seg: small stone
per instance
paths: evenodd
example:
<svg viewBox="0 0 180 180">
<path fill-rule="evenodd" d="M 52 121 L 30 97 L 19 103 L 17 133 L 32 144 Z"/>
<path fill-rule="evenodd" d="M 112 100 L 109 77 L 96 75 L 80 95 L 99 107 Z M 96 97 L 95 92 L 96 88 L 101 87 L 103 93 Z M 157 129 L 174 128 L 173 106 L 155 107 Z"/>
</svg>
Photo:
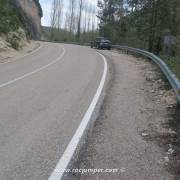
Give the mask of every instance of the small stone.
<svg viewBox="0 0 180 180">
<path fill-rule="evenodd" d="M 122 167 L 120 170 L 121 174 L 122 173 L 126 172 L 126 168 Z"/>
<path fill-rule="evenodd" d="M 161 90 L 160 92 L 159 90 L 159 95 L 163 95 L 164 93 L 165 92 Z"/>
<path fill-rule="evenodd" d="M 170 148 L 167 153 L 169 155 L 173 154 L 174 150 L 171 148 Z"/>
<path fill-rule="evenodd" d="M 169 157 L 168 156 L 164 157 L 165 164 L 166 163 L 170 162 L 169 161 Z"/>
<path fill-rule="evenodd" d="M 146 77 L 146 80 L 149 81 L 153 81 L 153 79 L 154 79 L 152 75 L 150 75 Z"/>
<path fill-rule="evenodd" d="M 146 133 L 143 133 L 141 135 L 144 137 L 146 137 L 150 134 Z"/>
<path fill-rule="evenodd" d="M 168 129 L 168 134 L 172 135 L 176 135 L 178 133 L 170 129 Z M 170 144 L 170 149 L 172 147 Z"/>
<path fill-rule="evenodd" d="M 151 93 L 155 93 L 155 90 L 151 90 Z"/>
</svg>

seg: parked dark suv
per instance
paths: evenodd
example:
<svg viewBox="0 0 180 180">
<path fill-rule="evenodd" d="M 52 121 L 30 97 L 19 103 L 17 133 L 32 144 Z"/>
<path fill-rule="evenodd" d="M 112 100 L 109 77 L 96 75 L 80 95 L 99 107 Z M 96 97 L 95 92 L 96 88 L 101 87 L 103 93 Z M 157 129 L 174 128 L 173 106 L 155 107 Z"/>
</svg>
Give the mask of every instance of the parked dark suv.
<svg viewBox="0 0 180 180">
<path fill-rule="evenodd" d="M 102 49 L 106 49 L 110 50 L 111 48 L 111 41 L 108 39 L 104 37 L 100 37 L 96 38 L 94 42 L 91 42 L 91 48 L 96 47 L 94 48 Z"/>
</svg>

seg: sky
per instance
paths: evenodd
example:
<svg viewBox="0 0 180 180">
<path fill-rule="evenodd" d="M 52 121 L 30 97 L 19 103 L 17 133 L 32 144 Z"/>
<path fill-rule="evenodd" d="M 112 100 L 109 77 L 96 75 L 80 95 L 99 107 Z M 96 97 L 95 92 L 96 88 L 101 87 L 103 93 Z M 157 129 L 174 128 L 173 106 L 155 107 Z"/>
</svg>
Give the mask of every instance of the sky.
<svg viewBox="0 0 180 180">
<path fill-rule="evenodd" d="M 40 3 L 42 7 L 43 11 L 42 25 L 45 26 L 49 26 L 50 24 L 50 18 L 51 8 L 52 0 L 39 0 Z M 97 0 L 85 0 L 83 1 L 88 1 L 95 5 L 96 7 L 97 3 Z M 64 9 L 67 9 L 68 7 L 68 0 L 64 0 Z"/>
</svg>

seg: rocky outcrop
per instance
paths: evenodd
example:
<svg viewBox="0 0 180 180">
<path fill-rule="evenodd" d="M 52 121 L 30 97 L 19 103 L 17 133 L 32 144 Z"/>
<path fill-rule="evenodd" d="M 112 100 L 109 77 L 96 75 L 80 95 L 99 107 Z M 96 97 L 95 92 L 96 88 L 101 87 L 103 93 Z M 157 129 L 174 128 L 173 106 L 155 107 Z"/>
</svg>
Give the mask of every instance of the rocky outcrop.
<svg viewBox="0 0 180 180">
<path fill-rule="evenodd" d="M 39 0 L 34 0 L 34 1 L 38 8 L 39 12 L 39 16 L 42 17 L 43 16 L 43 12 L 41 6 L 39 2 Z"/>
<path fill-rule="evenodd" d="M 26 28 L 29 33 L 31 37 L 31 38 L 36 39 L 40 39 L 41 35 L 41 18 L 43 15 L 42 9 L 40 4 L 39 1 L 40 0 L 11 0 L 11 2 L 15 4 L 16 8 L 17 8 L 21 15 L 22 21 L 24 21 L 25 28 Z"/>
</svg>

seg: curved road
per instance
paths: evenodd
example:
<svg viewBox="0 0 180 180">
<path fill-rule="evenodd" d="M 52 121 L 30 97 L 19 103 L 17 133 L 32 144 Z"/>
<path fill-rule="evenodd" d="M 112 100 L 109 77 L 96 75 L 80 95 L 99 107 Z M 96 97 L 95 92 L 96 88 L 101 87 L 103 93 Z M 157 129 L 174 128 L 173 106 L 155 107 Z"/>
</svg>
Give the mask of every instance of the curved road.
<svg viewBox="0 0 180 180">
<path fill-rule="evenodd" d="M 102 77 L 104 66 L 102 57 L 93 50 L 87 47 L 83 47 L 74 45 L 68 45 L 48 43 L 42 43 L 42 48 L 35 52 L 27 56 L 12 62 L 0 65 L 0 180 L 44 180 L 48 179 L 73 136 L 90 104 L 98 87 Z"/>
</svg>

